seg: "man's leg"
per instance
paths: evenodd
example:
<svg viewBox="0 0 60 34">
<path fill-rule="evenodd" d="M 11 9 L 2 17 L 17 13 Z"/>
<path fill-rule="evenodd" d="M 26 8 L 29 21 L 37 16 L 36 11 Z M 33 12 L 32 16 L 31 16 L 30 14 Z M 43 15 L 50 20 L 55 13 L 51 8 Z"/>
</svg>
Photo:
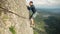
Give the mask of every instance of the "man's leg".
<svg viewBox="0 0 60 34">
<path fill-rule="evenodd" d="M 32 15 L 34 14 L 30 15 L 29 19 L 30 19 L 34 16 Z"/>
<path fill-rule="evenodd" d="M 34 20 L 35 19 L 31 18 L 31 25 L 34 25 Z"/>
<path fill-rule="evenodd" d="M 30 25 L 33 27 L 35 25 L 34 20 L 33 18 L 35 17 L 33 17 L 34 13 L 30 16 L 30 23 L 31 21 Z"/>
</svg>

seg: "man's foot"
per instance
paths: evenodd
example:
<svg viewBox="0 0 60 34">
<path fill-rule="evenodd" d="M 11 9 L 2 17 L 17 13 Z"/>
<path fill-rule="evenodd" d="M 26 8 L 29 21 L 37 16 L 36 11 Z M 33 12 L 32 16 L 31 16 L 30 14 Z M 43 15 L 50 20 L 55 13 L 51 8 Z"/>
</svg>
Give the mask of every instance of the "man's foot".
<svg viewBox="0 0 60 34">
<path fill-rule="evenodd" d="M 35 25 L 30 25 L 30 27 L 35 27 Z"/>
<path fill-rule="evenodd" d="M 35 24 L 33 19 L 31 17 L 31 22 L 30 26 L 33 27 L 35 27 Z"/>
</svg>

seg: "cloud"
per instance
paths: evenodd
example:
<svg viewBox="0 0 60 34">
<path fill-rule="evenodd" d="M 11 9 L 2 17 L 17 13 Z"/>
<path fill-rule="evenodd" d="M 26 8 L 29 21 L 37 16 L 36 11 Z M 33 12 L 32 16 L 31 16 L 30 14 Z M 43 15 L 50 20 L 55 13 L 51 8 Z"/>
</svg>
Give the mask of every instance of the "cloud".
<svg viewBox="0 0 60 34">
<path fill-rule="evenodd" d="M 34 5 L 39 5 L 50 6 L 60 6 L 60 0 L 27 0 L 27 2 L 32 1 L 34 2 Z"/>
</svg>

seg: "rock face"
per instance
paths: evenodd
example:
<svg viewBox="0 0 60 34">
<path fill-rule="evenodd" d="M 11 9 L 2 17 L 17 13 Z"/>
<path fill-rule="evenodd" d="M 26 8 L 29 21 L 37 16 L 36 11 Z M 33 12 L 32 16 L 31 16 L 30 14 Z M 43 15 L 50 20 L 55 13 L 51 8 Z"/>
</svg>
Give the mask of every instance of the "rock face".
<svg viewBox="0 0 60 34">
<path fill-rule="evenodd" d="M 25 5 L 26 1 L 24 0 L 0 0 L 0 34 L 33 34 L 33 30 L 30 26 L 30 23 L 28 17 L 29 19 L 29 13 L 26 7 L 26 3 Z"/>
</svg>

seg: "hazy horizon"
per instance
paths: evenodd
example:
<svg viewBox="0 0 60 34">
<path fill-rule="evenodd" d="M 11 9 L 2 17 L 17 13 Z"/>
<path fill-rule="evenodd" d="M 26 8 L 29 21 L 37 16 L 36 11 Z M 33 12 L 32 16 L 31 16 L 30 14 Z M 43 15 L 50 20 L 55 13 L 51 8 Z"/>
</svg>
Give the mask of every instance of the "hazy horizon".
<svg viewBox="0 0 60 34">
<path fill-rule="evenodd" d="M 26 0 L 28 5 L 30 1 L 33 1 L 36 8 L 59 8 L 60 10 L 60 0 Z"/>
</svg>

